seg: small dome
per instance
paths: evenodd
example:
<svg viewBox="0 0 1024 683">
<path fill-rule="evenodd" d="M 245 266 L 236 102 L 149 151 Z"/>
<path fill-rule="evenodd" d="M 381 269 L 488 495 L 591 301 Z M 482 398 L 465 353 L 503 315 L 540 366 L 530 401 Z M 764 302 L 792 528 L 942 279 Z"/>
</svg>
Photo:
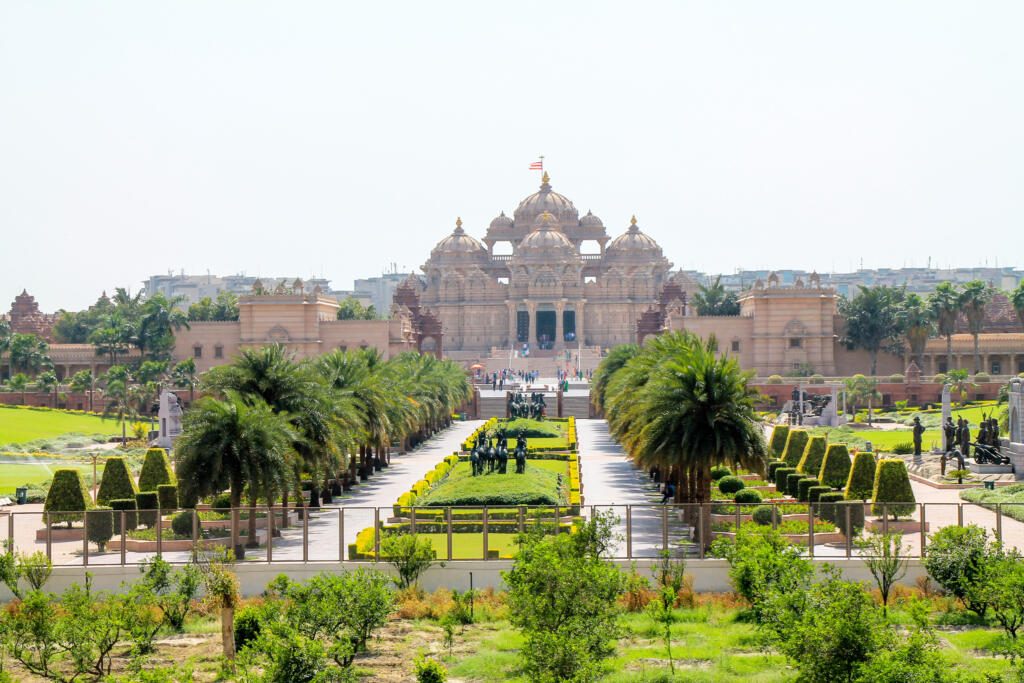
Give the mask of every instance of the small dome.
<svg viewBox="0 0 1024 683">
<path fill-rule="evenodd" d="M 637 220 L 634 215 L 631 219 L 631 224 L 627 232 L 614 239 L 609 245 L 606 251 L 606 256 L 610 258 L 644 256 L 643 257 L 655 256 L 660 258 L 662 254 L 661 248 L 652 238 L 641 232 L 637 224 Z"/>
<path fill-rule="evenodd" d="M 580 223 L 581 227 L 595 227 L 604 228 L 603 223 L 600 218 L 592 214 L 592 212 L 588 210 L 587 214 L 580 219 Z"/>
<path fill-rule="evenodd" d="M 489 228 L 492 230 L 509 228 L 513 227 L 513 220 L 502 211 L 499 216 L 498 216 L 491 221 Z"/>
<path fill-rule="evenodd" d="M 463 231 L 461 217 L 456 220 L 456 227 L 452 234 L 441 240 L 431 252 L 431 258 L 471 258 L 487 256 L 487 250 L 481 242 L 469 235 Z"/>
<path fill-rule="evenodd" d="M 550 212 L 543 212 L 535 221 L 533 231 L 524 238 L 516 248 L 516 255 L 537 254 L 553 255 L 561 252 L 567 252 L 575 253 L 575 248 L 570 240 L 559 230 L 556 218 Z"/>
</svg>

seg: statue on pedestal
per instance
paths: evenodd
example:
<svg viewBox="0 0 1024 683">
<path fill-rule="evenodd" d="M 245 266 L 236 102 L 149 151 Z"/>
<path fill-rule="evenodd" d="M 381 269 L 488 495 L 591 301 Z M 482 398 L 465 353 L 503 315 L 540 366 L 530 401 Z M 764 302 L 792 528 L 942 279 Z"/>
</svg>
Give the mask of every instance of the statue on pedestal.
<svg viewBox="0 0 1024 683">
<path fill-rule="evenodd" d="M 923 425 L 921 424 L 919 416 L 915 416 L 913 422 L 913 432 L 914 456 L 920 456 L 922 452 L 922 440 L 925 429 Z"/>
</svg>

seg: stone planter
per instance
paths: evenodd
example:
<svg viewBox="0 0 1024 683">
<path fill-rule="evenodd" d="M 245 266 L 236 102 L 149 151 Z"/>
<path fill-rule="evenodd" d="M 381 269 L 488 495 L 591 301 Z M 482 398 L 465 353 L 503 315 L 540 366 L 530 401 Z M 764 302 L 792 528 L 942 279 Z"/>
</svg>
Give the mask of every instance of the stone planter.
<svg viewBox="0 0 1024 683">
<path fill-rule="evenodd" d="M 62 528 L 56 527 L 51 529 L 50 536 L 52 542 L 82 541 L 84 537 L 84 529 L 80 527 L 74 528 Z M 35 539 L 39 542 L 45 542 L 47 538 L 47 530 L 45 527 L 36 531 Z"/>
</svg>

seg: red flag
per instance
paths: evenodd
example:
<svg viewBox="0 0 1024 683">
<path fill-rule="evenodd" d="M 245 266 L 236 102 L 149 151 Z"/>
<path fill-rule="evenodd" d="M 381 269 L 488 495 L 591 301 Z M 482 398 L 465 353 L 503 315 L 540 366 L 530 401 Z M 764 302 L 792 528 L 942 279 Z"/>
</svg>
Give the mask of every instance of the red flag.
<svg viewBox="0 0 1024 683">
<path fill-rule="evenodd" d="M 530 166 L 529 167 L 530 170 L 543 170 L 543 161 L 537 161 L 535 162 L 531 162 Z"/>
</svg>

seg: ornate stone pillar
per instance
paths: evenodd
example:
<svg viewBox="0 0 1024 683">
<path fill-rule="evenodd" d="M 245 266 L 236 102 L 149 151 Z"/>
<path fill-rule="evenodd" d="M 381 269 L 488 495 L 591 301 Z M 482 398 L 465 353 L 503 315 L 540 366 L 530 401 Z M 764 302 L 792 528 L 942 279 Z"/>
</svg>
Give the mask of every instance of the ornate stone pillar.
<svg viewBox="0 0 1024 683">
<path fill-rule="evenodd" d="M 555 331 L 554 348 L 559 349 L 564 348 L 564 334 L 563 325 L 564 301 L 556 303 L 556 322 Z"/>
<path fill-rule="evenodd" d="M 533 346 L 535 342 L 535 333 L 536 325 L 535 320 L 536 308 L 536 304 L 532 302 L 527 302 L 528 318 L 528 332 L 527 339 L 531 346 Z"/>
<path fill-rule="evenodd" d="M 575 306 L 576 312 L 575 319 L 577 345 L 585 345 L 584 319 L 585 299 L 580 299 Z"/>
<path fill-rule="evenodd" d="M 513 347 L 517 342 L 517 324 L 516 305 L 512 300 L 507 302 L 509 318 L 508 319 L 508 344 Z"/>
</svg>

